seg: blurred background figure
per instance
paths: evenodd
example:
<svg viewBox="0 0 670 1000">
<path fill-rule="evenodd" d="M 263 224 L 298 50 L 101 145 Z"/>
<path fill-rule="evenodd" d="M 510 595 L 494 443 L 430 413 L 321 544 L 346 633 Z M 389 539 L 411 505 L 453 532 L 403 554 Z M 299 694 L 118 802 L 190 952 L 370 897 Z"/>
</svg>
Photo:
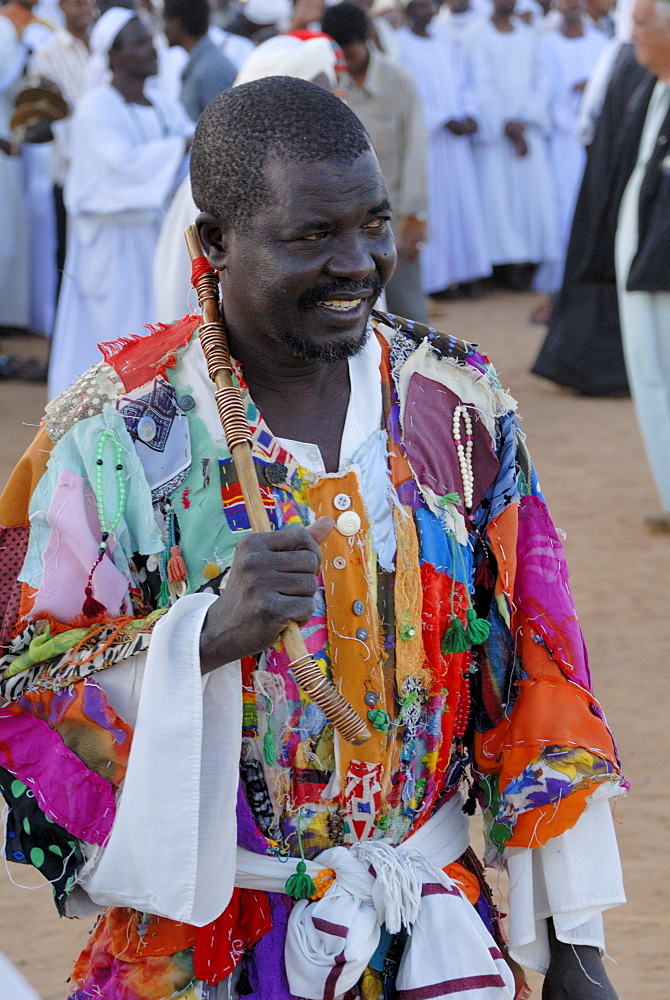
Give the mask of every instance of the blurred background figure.
<svg viewBox="0 0 670 1000">
<path fill-rule="evenodd" d="M 423 292 L 419 252 L 426 233 L 427 192 L 426 157 L 427 140 L 419 95 L 411 74 L 377 49 L 372 42 L 372 23 L 364 9 L 357 3 L 345 2 L 327 8 L 323 21 L 323 29 L 342 47 L 348 71 L 339 82 L 346 101 L 365 126 L 380 163 L 387 184 L 394 213 L 393 226 L 398 252 L 398 266 L 386 289 L 386 304 L 390 312 L 426 323 L 428 316 Z"/>
<path fill-rule="evenodd" d="M 561 286 L 572 219 L 585 164 L 586 155 L 577 133 L 578 114 L 583 93 L 596 63 L 607 43 L 606 35 L 587 24 L 584 17 L 585 0 L 557 0 L 557 8 L 562 18 L 560 28 L 543 34 L 539 42 L 541 55 L 549 76 L 548 114 L 549 124 L 549 155 L 555 195 L 556 223 L 560 245 L 558 259 L 546 267 L 545 273 L 539 280 L 547 291 L 556 292 Z M 551 306 L 548 301 L 533 315 L 536 321 L 547 321 Z"/>
<path fill-rule="evenodd" d="M 2 206 L 2 224 L 0 228 L 0 327 L 25 328 L 29 326 L 30 293 L 29 276 L 29 254 L 21 163 L 17 155 L 12 155 L 10 122 L 16 95 L 21 87 L 22 78 L 30 55 L 22 38 L 33 18 L 32 10 L 37 0 L 8 3 L 0 8 L 0 202 Z"/>
<path fill-rule="evenodd" d="M 536 264 L 557 261 L 559 252 L 555 218 L 555 196 L 547 148 L 549 78 L 539 50 L 537 32 L 514 15 L 516 0 L 494 0 L 494 11 L 491 17 L 476 24 L 465 39 L 466 57 L 478 112 L 478 129 L 472 143 L 484 214 L 489 256 L 492 264 L 498 268 L 498 275 L 511 289 L 529 289 Z"/>
<path fill-rule="evenodd" d="M 112 8 L 98 21 L 91 41 L 97 53 L 107 53 L 112 74 L 112 82 L 95 88 L 81 100 L 73 116 L 70 168 L 64 192 L 70 227 L 65 273 L 58 307 L 49 374 L 49 397 L 53 398 L 100 358 L 95 344 L 138 334 L 146 323 L 156 319 L 152 261 L 164 210 L 180 176 L 193 127 L 182 107 L 154 94 L 150 102 L 145 93 L 145 82 L 157 71 L 157 58 L 150 31 L 131 10 Z"/>
<path fill-rule="evenodd" d="M 91 0 L 60 0 L 58 6 L 63 18 L 62 26 L 57 29 L 54 35 L 36 54 L 33 61 L 33 72 L 39 77 L 53 82 L 67 102 L 72 112 L 85 92 L 87 67 L 90 56 L 89 36 L 94 16 L 94 10 Z M 52 158 L 51 162 L 57 244 L 56 249 L 56 300 L 64 268 L 66 248 L 66 213 L 63 195 L 69 160 L 69 137 L 71 117 L 46 127 L 44 139 L 53 138 Z"/>
<path fill-rule="evenodd" d="M 421 253 L 424 292 L 435 295 L 480 294 L 478 281 L 492 272 L 471 140 L 478 131 L 477 103 L 467 80 L 465 59 L 459 44 L 431 27 L 438 8 L 435 0 L 410 0 L 406 7 L 408 25 L 397 32 L 401 62 L 410 69 L 420 94 L 428 135 L 428 235 Z"/>
<path fill-rule="evenodd" d="M 164 30 L 169 46 L 181 46 L 188 55 L 188 60 L 181 74 L 182 86 L 180 99 L 191 119 L 195 122 L 209 102 L 219 93 L 231 87 L 237 74 L 236 66 L 217 46 L 208 34 L 210 13 L 208 0 L 164 0 Z"/>
</svg>

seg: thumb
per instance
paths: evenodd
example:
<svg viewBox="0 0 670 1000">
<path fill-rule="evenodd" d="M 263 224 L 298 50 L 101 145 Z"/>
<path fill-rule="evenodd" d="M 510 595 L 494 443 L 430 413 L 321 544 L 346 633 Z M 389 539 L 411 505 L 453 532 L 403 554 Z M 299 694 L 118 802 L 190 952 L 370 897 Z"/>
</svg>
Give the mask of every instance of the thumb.
<svg viewBox="0 0 670 1000">
<path fill-rule="evenodd" d="M 322 516 L 306 528 L 307 531 L 318 544 L 324 541 L 334 528 L 335 521 L 330 517 L 326 516 Z"/>
</svg>

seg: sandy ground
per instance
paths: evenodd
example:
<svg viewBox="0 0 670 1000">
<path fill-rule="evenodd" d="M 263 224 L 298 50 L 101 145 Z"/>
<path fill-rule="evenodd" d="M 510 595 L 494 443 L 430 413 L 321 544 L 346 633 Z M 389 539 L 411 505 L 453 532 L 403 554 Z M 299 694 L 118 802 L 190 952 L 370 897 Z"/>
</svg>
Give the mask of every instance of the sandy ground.
<svg viewBox="0 0 670 1000">
<path fill-rule="evenodd" d="M 476 342 L 496 361 L 504 385 L 517 397 L 534 459 L 557 526 L 563 530 L 577 606 L 590 651 L 595 687 L 616 736 L 632 794 L 617 804 L 616 815 L 629 904 L 606 914 L 608 971 L 621 1000 L 661 1000 L 669 995 L 670 960 L 667 942 L 670 919 L 667 846 L 662 847 L 670 819 L 662 768 L 653 765 L 653 756 L 668 760 L 668 657 L 670 630 L 666 574 L 670 552 L 670 537 L 648 534 L 641 517 L 659 510 L 630 401 L 589 399 L 572 396 L 527 372 L 543 335 L 543 328 L 534 327 L 526 320 L 538 297 L 499 293 L 477 302 L 448 303 L 433 311 L 435 326 Z M 65 984 L 72 958 L 90 930 L 85 923 L 57 919 L 48 888 L 25 867 L 10 865 L 10 879 L 34 889 L 18 889 L 0 872 L 0 945 L 47 1000 L 60 1000 L 68 994 Z M 4 482 L 14 462 L 30 440 L 45 400 L 44 388 L 17 383 L 0 383 L 0 482 Z M 0 351 L 44 354 L 43 342 L 0 338 Z"/>
</svg>

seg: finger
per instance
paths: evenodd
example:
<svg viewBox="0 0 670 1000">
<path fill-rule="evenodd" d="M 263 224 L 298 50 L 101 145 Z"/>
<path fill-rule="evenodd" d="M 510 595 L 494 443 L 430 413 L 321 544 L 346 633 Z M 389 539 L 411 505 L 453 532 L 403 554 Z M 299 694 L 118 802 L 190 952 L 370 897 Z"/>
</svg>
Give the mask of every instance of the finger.
<svg viewBox="0 0 670 1000">
<path fill-rule="evenodd" d="M 252 535 L 247 537 L 246 541 L 251 545 L 260 545 L 267 550 L 274 551 L 289 551 L 303 549 L 318 551 L 318 547 L 311 532 L 310 528 L 306 528 L 301 525 L 295 525 L 280 529 L 272 532 Z"/>
<path fill-rule="evenodd" d="M 284 596 L 299 597 L 313 597 L 318 587 L 318 580 L 315 575 L 307 573 L 272 573 L 269 577 L 267 582 L 276 592 Z"/>
<path fill-rule="evenodd" d="M 291 622 L 295 622 L 301 625 L 306 624 L 311 618 L 314 612 L 314 601 L 313 597 L 305 597 L 285 596 L 280 599 L 279 609 L 281 610 L 282 630 Z"/>
<path fill-rule="evenodd" d="M 318 545 L 325 540 L 334 528 L 335 524 L 334 520 L 330 517 L 326 516 L 322 516 L 316 520 L 313 524 L 309 525 L 306 530 L 311 536 Z"/>
<path fill-rule="evenodd" d="M 309 574 L 313 576 L 318 575 L 321 560 L 319 550 L 315 551 L 311 549 L 305 549 L 267 553 L 265 565 L 268 571 L 280 573 Z"/>
</svg>

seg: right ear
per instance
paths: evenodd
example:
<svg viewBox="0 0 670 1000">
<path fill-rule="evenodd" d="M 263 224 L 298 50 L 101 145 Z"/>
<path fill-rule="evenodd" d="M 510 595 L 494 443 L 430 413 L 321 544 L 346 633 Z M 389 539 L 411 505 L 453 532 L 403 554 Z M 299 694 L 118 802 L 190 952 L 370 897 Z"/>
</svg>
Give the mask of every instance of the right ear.
<svg viewBox="0 0 670 1000">
<path fill-rule="evenodd" d="M 226 269 L 227 264 L 228 242 L 227 235 L 218 220 L 208 212 L 201 212 L 197 217 L 195 223 L 203 250 L 211 266 L 220 272 Z"/>
</svg>

